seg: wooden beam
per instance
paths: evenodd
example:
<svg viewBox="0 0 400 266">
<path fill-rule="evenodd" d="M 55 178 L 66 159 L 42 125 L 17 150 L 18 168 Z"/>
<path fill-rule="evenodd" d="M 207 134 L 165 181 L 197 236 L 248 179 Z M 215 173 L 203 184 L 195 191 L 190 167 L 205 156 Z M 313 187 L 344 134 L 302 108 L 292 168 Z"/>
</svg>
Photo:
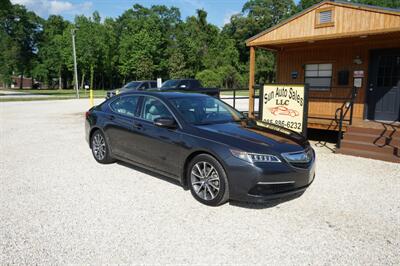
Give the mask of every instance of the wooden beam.
<svg viewBox="0 0 400 266">
<path fill-rule="evenodd" d="M 250 118 L 254 118 L 254 90 L 255 70 L 255 47 L 251 46 L 250 48 L 250 52 L 249 71 L 249 116 Z"/>
</svg>

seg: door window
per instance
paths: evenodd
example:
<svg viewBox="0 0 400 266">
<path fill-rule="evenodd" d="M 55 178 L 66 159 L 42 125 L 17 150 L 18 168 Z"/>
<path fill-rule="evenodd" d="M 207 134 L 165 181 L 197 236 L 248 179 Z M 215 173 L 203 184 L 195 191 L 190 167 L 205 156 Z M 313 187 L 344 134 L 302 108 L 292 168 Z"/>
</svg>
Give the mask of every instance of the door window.
<svg viewBox="0 0 400 266">
<path fill-rule="evenodd" d="M 142 111 L 141 114 L 141 118 L 149 121 L 154 122 L 155 119 L 160 118 L 173 118 L 172 114 L 170 112 L 167 108 L 162 102 L 155 98 L 151 97 L 145 97 L 143 103 Z"/>
<path fill-rule="evenodd" d="M 119 114 L 128 116 L 133 117 L 134 117 L 137 109 L 139 97 L 137 96 L 125 96 L 117 99 L 110 104 L 110 108 L 115 112 Z"/>
</svg>

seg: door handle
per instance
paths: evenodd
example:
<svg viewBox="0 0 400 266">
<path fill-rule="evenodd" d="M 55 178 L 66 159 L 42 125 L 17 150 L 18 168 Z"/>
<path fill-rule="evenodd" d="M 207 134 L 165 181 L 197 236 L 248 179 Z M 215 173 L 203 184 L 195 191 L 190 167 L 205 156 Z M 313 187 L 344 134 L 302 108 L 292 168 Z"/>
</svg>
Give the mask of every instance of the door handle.
<svg viewBox="0 0 400 266">
<path fill-rule="evenodd" d="M 115 118 L 115 116 L 113 115 L 109 115 L 108 119 L 109 117 L 109 120 L 114 120 Z"/>
<path fill-rule="evenodd" d="M 142 129 L 143 127 L 143 125 L 139 123 L 136 123 L 135 121 L 134 126 L 136 129 Z"/>
</svg>

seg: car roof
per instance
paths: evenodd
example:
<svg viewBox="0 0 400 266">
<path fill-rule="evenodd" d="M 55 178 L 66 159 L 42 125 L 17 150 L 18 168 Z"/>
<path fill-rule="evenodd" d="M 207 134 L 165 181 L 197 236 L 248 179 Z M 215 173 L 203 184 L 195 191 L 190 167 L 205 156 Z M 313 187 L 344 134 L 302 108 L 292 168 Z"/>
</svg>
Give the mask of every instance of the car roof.
<svg viewBox="0 0 400 266">
<path fill-rule="evenodd" d="M 121 95 L 133 95 L 137 94 L 144 95 L 155 96 L 161 98 L 165 98 L 169 99 L 176 98 L 195 97 L 211 97 L 209 96 L 204 94 L 198 93 L 190 93 L 176 92 L 172 92 L 152 91 L 128 91 L 120 94 Z"/>
</svg>

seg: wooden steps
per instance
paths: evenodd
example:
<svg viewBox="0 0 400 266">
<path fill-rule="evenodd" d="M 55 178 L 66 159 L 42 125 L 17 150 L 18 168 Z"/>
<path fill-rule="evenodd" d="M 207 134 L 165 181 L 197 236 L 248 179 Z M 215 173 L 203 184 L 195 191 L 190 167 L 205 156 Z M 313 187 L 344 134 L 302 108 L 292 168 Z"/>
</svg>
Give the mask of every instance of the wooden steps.
<svg viewBox="0 0 400 266">
<path fill-rule="evenodd" d="M 347 131 L 344 135 L 341 144 L 341 148 L 336 151 L 338 153 L 369 158 L 400 163 L 400 127 L 388 124 L 382 124 L 382 127 L 370 128 L 372 127 L 348 126 Z"/>
</svg>

